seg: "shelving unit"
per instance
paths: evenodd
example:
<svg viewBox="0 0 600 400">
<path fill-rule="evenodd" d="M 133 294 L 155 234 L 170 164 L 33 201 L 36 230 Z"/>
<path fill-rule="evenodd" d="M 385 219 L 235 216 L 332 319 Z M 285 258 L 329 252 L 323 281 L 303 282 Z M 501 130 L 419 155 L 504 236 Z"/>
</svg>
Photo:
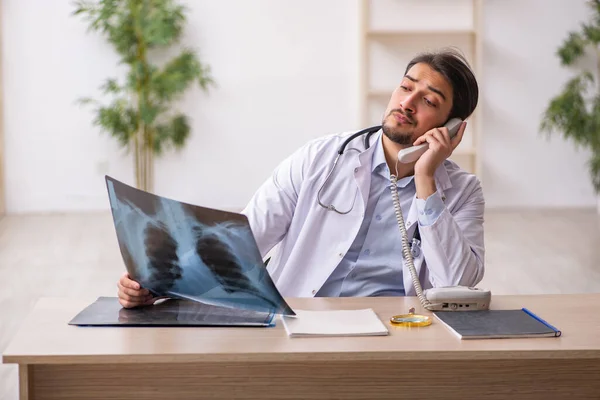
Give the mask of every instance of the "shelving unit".
<svg viewBox="0 0 600 400">
<path fill-rule="evenodd" d="M 446 0 L 361 0 L 360 48 L 360 73 L 359 92 L 361 114 L 360 119 L 361 126 L 368 126 L 380 123 L 391 94 L 402 78 L 406 64 L 417 53 L 451 46 L 459 49 L 466 57 L 478 80 L 480 92 L 479 103 L 473 115 L 469 118 L 466 132 L 461 143 L 450 158 L 466 170 L 475 174 L 481 179 L 481 159 L 480 155 L 482 110 L 481 102 L 482 42 L 482 14 L 483 0 L 454 0 L 450 2 Z"/>
<path fill-rule="evenodd" d="M 2 95 L 3 91 L 3 83 L 2 76 L 3 72 L 2 64 L 3 66 L 2 45 L 2 38 L 0 35 L 0 219 L 3 217 L 6 211 L 6 207 L 5 203 L 6 199 L 5 187 L 4 152 L 4 134 L 3 107 L 3 99 Z M 0 24 L 1 26 L 2 16 L 2 1 L 0 0 Z M 0 25 L 0 33 L 2 32 L 2 28 Z"/>
</svg>

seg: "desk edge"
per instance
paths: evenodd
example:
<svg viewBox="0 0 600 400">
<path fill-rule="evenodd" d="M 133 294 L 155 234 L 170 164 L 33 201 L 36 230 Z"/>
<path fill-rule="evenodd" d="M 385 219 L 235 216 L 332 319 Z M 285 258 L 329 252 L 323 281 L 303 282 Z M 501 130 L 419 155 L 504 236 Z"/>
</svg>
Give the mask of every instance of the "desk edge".
<svg viewBox="0 0 600 400">
<path fill-rule="evenodd" d="M 2 355 L 2 364 L 120 364 L 143 363 L 208 363 L 231 362 L 273 362 L 280 363 L 310 361 L 407 361 L 430 360 L 482 360 L 525 359 L 600 359 L 600 350 L 526 350 L 522 351 L 440 351 L 390 352 L 357 352 L 281 353 L 229 354 L 149 354 L 123 355 L 28 355 L 6 354 Z"/>
</svg>

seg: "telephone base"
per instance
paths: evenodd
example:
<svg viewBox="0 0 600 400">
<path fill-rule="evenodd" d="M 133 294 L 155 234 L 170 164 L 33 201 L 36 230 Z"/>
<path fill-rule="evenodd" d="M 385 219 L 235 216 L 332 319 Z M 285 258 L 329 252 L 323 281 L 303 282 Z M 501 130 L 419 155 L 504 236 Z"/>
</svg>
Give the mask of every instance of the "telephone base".
<svg viewBox="0 0 600 400">
<path fill-rule="evenodd" d="M 478 288 L 462 286 L 456 286 L 454 287 L 443 287 L 427 289 L 423 293 L 432 305 L 429 311 L 465 311 L 488 310 L 491 302 L 491 291 Z"/>
</svg>

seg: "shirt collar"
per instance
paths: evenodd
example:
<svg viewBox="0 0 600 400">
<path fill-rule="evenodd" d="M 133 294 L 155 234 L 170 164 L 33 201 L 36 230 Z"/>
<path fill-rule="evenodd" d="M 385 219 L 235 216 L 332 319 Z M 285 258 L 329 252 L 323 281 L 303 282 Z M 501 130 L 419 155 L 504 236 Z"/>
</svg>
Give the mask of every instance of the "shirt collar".
<svg viewBox="0 0 600 400">
<path fill-rule="evenodd" d="M 377 141 L 373 145 L 375 148 L 372 157 L 371 172 L 377 174 L 378 174 L 387 179 L 389 179 L 391 174 L 387 165 L 383 148 L 382 135 L 378 135 Z M 404 187 L 411 183 L 415 176 L 411 175 L 400 179 L 397 182 L 397 186 Z"/>
<path fill-rule="evenodd" d="M 383 149 L 382 136 L 380 133 L 377 138 L 376 142 L 373 144 L 374 150 L 372 157 L 371 170 L 373 172 L 381 171 L 383 169 L 387 166 Z"/>
</svg>

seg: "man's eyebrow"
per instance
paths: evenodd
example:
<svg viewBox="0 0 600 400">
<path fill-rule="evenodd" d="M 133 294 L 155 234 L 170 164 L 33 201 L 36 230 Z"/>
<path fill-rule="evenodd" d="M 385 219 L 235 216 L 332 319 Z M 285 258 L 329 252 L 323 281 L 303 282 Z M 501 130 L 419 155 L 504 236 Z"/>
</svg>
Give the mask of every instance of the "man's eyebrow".
<svg viewBox="0 0 600 400">
<path fill-rule="evenodd" d="M 446 100 L 446 96 L 444 95 L 442 91 L 434 87 L 428 85 L 428 89 L 436 93 L 441 96 L 444 100 Z M 411 76 L 407 74 L 404 76 L 411 81 L 417 83 L 415 82 L 419 82 L 419 80 L 414 78 Z"/>
</svg>

